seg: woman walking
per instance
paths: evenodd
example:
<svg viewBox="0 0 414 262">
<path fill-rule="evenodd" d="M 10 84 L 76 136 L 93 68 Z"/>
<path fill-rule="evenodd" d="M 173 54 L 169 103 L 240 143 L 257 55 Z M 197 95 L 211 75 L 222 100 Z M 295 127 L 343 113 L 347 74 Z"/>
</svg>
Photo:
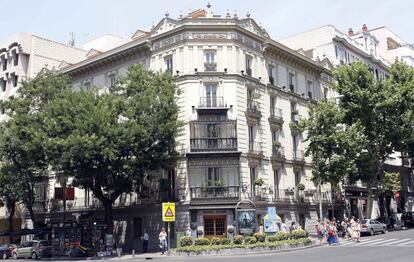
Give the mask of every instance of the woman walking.
<svg viewBox="0 0 414 262">
<path fill-rule="evenodd" d="M 167 236 L 167 234 L 165 228 L 163 227 L 159 235 L 160 246 L 162 254 L 163 256 L 164 254 L 168 249 Z"/>
</svg>

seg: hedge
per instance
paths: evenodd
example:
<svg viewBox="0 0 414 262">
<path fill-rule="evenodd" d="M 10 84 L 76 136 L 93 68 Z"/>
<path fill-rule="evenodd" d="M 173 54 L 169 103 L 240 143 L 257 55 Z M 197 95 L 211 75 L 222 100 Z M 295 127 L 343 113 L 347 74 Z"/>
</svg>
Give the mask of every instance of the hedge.
<svg viewBox="0 0 414 262">
<path fill-rule="evenodd" d="M 192 237 L 188 236 L 184 236 L 182 237 L 181 237 L 179 241 L 180 241 L 180 246 L 182 247 L 191 246 L 193 244 L 193 240 Z"/>
<path fill-rule="evenodd" d="M 221 241 L 221 239 L 216 237 L 213 237 L 211 240 L 211 245 L 220 245 Z"/>
<path fill-rule="evenodd" d="M 206 246 L 210 245 L 210 240 L 206 238 L 196 238 L 194 242 L 194 245 L 197 246 Z"/>
<path fill-rule="evenodd" d="M 293 230 L 292 233 L 292 238 L 294 239 L 298 239 L 307 237 L 308 235 L 306 231 L 302 229 L 295 229 L 297 230 Z"/>
<path fill-rule="evenodd" d="M 284 232 L 281 231 L 277 232 L 274 236 L 276 239 L 276 241 L 288 240 L 289 238 L 289 234 L 288 232 Z"/>
<path fill-rule="evenodd" d="M 237 235 L 233 237 L 233 243 L 237 245 L 238 244 L 242 244 L 244 240 L 244 237 L 240 235 Z"/>
<path fill-rule="evenodd" d="M 265 242 L 266 238 L 266 235 L 263 233 L 256 233 L 252 236 L 255 237 L 256 241 L 259 242 Z"/>
<path fill-rule="evenodd" d="M 170 249 L 170 252 L 194 252 L 199 253 L 204 251 L 215 250 L 228 249 L 241 248 L 245 248 L 268 247 L 278 247 L 284 245 L 282 244 L 287 244 L 291 246 L 292 247 L 294 247 L 300 244 L 308 244 L 312 241 L 308 238 L 302 238 L 300 239 L 294 239 L 272 242 L 258 242 L 254 244 L 237 244 L 223 245 L 219 245 L 191 246 L 181 247 L 174 249 Z"/>
<path fill-rule="evenodd" d="M 244 244 L 247 244 L 248 245 L 257 243 L 257 239 L 255 237 L 251 236 L 250 237 L 246 237 L 244 240 Z"/>
<path fill-rule="evenodd" d="M 231 240 L 226 238 L 222 238 L 224 239 L 221 239 L 220 244 L 223 245 L 230 245 L 231 244 Z"/>
</svg>

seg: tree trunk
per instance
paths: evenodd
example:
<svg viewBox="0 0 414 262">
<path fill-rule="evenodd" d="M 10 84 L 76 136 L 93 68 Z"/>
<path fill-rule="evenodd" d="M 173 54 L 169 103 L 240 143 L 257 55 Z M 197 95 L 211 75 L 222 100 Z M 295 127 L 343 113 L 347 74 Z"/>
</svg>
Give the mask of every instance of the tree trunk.
<svg viewBox="0 0 414 262">
<path fill-rule="evenodd" d="M 9 232 L 11 233 L 13 230 L 13 219 L 15 212 L 15 205 L 16 203 L 10 200 L 11 204 L 8 200 L 7 203 L 7 207 L 9 215 L 8 218 L 8 224 Z M 10 244 L 13 243 L 13 238 L 11 234 L 9 236 L 9 242 Z"/>
<path fill-rule="evenodd" d="M 26 208 L 27 208 L 29 212 L 30 218 L 32 221 L 33 225 L 33 229 L 36 229 L 37 227 L 35 220 L 35 215 L 33 210 L 33 206 L 32 203 L 26 203 Z"/>
<path fill-rule="evenodd" d="M 107 226 L 107 232 L 108 234 L 112 234 L 113 232 L 113 223 L 112 202 L 107 200 L 105 201 L 103 201 L 103 203 L 105 211 L 105 222 Z"/>
<path fill-rule="evenodd" d="M 365 217 L 366 219 L 370 219 L 371 214 L 372 198 L 372 182 L 370 181 L 368 182 L 367 183 L 367 195 L 366 212 Z"/>
</svg>

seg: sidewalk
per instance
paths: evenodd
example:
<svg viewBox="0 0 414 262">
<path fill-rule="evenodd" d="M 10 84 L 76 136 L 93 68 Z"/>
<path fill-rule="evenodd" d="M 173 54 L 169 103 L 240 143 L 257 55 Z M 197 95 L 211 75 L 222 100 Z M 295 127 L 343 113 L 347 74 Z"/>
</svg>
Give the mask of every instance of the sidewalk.
<svg viewBox="0 0 414 262">
<path fill-rule="evenodd" d="M 97 260 L 123 260 L 144 259 L 151 259 L 156 258 L 167 257 L 167 255 L 161 255 L 161 252 L 156 252 L 154 253 L 143 253 L 135 254 L 135 257 L 131 254 L 127 254 L 120 256 L 100 257 L 60 257 L 46 258 L 42 258 L 42 260 L 57 261 L 76 261 Z"/>
</svg>

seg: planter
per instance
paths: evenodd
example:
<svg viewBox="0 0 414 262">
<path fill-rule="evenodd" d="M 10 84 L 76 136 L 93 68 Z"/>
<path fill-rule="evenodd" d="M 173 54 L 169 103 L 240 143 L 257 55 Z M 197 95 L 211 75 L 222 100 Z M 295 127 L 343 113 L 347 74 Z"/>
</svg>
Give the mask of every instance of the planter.
<svg viewBox="0 0 414 262">
<path fill-rule="evenodd" d="M 268 246 L 268 242 L 264 243 L 260 243 L 253 245 L 244 246 L 240 245 L 228 245 L 220 247 L 221 246 L 216 246 L 213 248 L 207 250 L 203 250 L 181 251 L 173 250 L 167 255 L 174 256 L 200 256 L 223 255 L 238 255 L 243 254 L 264 253 L 275 252 L 288 251 L 292 249 L 308 246 L 313 244 L 309 239 L 307 243 L 302 239 L 303 242 L 298 241 L 298 243 L 276 243 L 271 246 Z"/>
</svg>

